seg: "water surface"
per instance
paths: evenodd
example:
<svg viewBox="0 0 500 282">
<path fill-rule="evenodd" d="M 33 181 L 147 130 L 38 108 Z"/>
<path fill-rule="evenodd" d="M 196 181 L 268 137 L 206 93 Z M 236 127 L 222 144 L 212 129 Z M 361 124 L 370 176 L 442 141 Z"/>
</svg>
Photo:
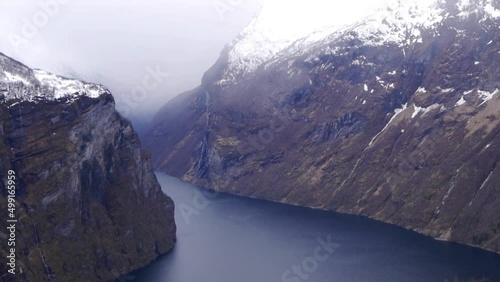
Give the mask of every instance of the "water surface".
<svg viewBox="0 0 500 282">
<path fill-rule="evenodd" d="M 176 202 L 176 220 L 178 228 L 178 240 L 173 251 L 145 268 L 129 275 L 134 281 L 155 282 L 295 282 L 305 281 L 322 282 L 421 282 L 468 281 L 472 278 L 488 278 L 492 281 L 500 281 L 500 255 L 453 243 L 442 242 L 393 226 L 364 218 L 314 210 L 223 194 L 213 195 L 206 191 L 163 174 L 156 174 L 163 189 Z"/>
</svg>

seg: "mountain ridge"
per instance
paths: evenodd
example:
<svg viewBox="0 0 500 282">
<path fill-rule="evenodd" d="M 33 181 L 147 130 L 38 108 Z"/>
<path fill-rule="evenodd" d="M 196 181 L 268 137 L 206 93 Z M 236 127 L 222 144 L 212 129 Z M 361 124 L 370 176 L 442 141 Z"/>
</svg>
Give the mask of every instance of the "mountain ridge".
<svg viewBox="0 0 500 282">
<path fill-rule="evenodd" d="M 201 86 L 178 96 L 157 114 L 149 130 L 142 138 L 153 154 L 153 161 L 157 169 L 192 183 L 219 191 L 297 205 L 365 216 L 407 228 L 439 239 L 460 242 L 500 253 L 500 223 L 495 217 L 500 201 L 497 182 L 499 156 L 500 120 L 498 92 L 500 77 L 498 3 L 493 1 L 448 1 L 427 2 L 441 5 L 434 15 L 439 21 L 429 25 L 420 25 L 404 34 L 405 22 L 394 29 L 390 19 L 367 32 L 364 25 L 331 36 L 306 46 L 286 51 L 233 81 L 224 81 L 229 59 L 230 46 L 224 49 L 218 61 L 204 75 Z"/>
<path fill-rule="evenodd" d="M 277 59 L 296 54 L 300 55 L 301 49 L 308 50 L 311 46 L 324 44 L 324 41 L 330 42 L 348 32 L 356 32 L 356 38 L 363 41 L 367 45 L 372 45 L 392 43 L 407 44 L 412 45 L 406 40 L 420 40 L 419 28 L 424 28 L 428 30 L 450 15 L 450 10 L 455 9 L 453 17 L 465 18 L 475 14 L 480 14 L 485 18 L 495 19 L 500 18 L 500 5 L 492 0 L 481 0 L 482 4 L 467 0 L 454 1 L 438 0 L 411 1 L 399 0 L 391 0 L 380 6 L 373 12 L 363 14 L 338 21 L 333 16 L 323 20 L 316 26 L 311 26 L 300 32 L 291 32 L 293 27 L 283 27 L 267 18 L 280 18 L 275 13 L 274 17 L 269 13 L 274 9 L 278 9 L 273 5 L 284 5 L 279 1 L 271 2 L 272 9 L 266 10 L 266 5 L 254 19 L 227 48 L 227 62 L 228 66 L 219 82 L 221 84 L 233 82 L 243 76 L 250 74 L 260 66 L 272 62 L 273 58 Z M 291 9 L 290 15 L 280 9 L 280 15 L 285 13 L 285 19 L 295 16 L 299 19 L 303 11 Z M 324 8 L 330 8 L 326 2 L 312 2 L 309 6 L 318 6 L 317 10 Z M 354 14 L 356 10 L 351 11 L 342 11 L 343 14 Z M 379 42 L 371 42 L 368 37 L 375 37 Z M 283 38 L 277 41 L 271 37 Z M 298 6 L 307 9 L 307 6 Z M 283 36 L 280 32 L 288 34 Z"/>
</svg>

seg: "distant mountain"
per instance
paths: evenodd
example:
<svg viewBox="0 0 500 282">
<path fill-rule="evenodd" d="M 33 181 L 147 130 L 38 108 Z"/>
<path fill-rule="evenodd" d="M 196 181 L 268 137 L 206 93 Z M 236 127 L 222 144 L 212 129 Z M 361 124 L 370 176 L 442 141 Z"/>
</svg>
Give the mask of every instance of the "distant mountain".
<svg viewBox="0 0 500 282">
<path fill-rule="evenodd" d="M 205 74 L 201 87 L 180 95 L 165 106 L 157 115 L 143 140 L 153 154 L 154 164 L 158 169 L 187 181 L 221 191 L 299 205 L 362 215 L 408 228 L 440 239 L 464 243 L 500 252 L 500 172 L 500 32 L 500 3 L 492 0 L 398 1 L 362 20 L 339 27 L 322 27 L 299 39 L 293 38 L 285 42 L 264 36 L 274 27 L 264 25 L 259 17 L 223 52 L 216 64 Z M 265 14 L 265 18 L 280 18 L 279 10 L 273 15 Z M 297 22 L 303 20 L 298 13 Z"/>
<path fill-rule="evenodd" d="M 124 119 L 115 111 L 113 97 L 107 89 L 99 85 L 62 77 L 40 70 L 34 70 L 0 53 L 0 187 L 2 191 L 0 198 L 1 219 L 8 219 L 9 194 L 7 188 L 13 185 L 11 176 L 15 172 L 15 209 L 13 213 L 16 224 L 15 252 L 16 256 L 15 275 L 9 273 L 10 266 L 2 262 L 0 281 L 108 281 L 146 265 L 159 256 L 171 250 L 175 241 L 174 205 L 171 199 L 163 194 L 154 174 L 149 154 L 141 149 L 139 140 L 129 121 Z M 11 234 L 5 229 L 0 231 L 0 237 L 8 238 Z M 9 254 L 8 248 L 2 248 L 1 255 L 4 260 Z"/>
</svg>

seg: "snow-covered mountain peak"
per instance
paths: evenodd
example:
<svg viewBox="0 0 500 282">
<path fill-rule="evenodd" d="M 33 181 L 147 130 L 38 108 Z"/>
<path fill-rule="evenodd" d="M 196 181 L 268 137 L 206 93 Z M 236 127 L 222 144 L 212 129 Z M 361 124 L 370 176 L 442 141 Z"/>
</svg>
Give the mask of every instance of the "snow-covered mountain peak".
<svg viewBox="0 0 500 282">
<path fill-rule="evenodd" d="M 422 0 L 416 1 L 402 0 L 398 0 L 390 3 L 386 9 L 382 10 L 370 17 L 366 18 L 362 24 L 354 30 L 358 39 L 364 42 L 365 45 L 382 45 L 390 43 L 403 45 L 416 43 L 422 41 L 420 30 L 432 27 L 443 20 L 445 16 L 445 10 L 440 0 Z"/>
<path fill-rule="evenodd" d="M 345 40 L 350 37 L 358 39 L 365 45 L 375 46 L 387 44 L 394 44 L 405 46 L 422 42 L 421 29 L 431 29 L 450 16 L 450 11 L 446 8 L 448 0 L 377 0 L 369 2 L 356 0 L 349 1 L 349 5 L 331 1 L 317 0 L 307 1 L 303 0 L 285 1 L 276 0 L 265 4 L 261 11 L 248 27 L 230 45 L 228 57 L 228 66 L 223 78 L 219 83 L 229 82 L 254 71 L 261 65 L 286 56 L 308 51 L 316 44 L 321 44 L 331 42 L 342 36 Z M 458 17 L 465 18 L 475 13 L 491 18 L 496 19 L 500 17 L 500 4 L 495 0 L 455 0 L 455 6 Z"/>
<path fill-rule="evenodd" d="M 97 98 L 108 91 L 101 86 L 96 84 L 88 83 L 83 82 L 78 80 L 70 79 L 55 75 L 51 73 L 41 70 L 34 70 L 34 74 L 37 79 L 41 84 L 43 86 L 54 89 L 54 99 L 58 99 L 72 95 L 76 94 L 80 95 L 84 95 L 93 98 Z"/>
<path fill-rule="evenodd" d="M 321 0 L 287 0 L 272 0 L 265 5 L 254 19 L 230 45 L 229 58 L 229 66 L 225 75 L 226 79 L 231 79 L 253 71 L 260 65 L 267 61 L 299 39 L 305 38 L 313 34 L 322 34 L 322 31 L 337 30 L 348 26 L 372 13 L 374 8 L 388 0 L 376 0 L 360 7 L 361 1 L 355 0 L 345 3 Z"/>
<path fill-rule="evenodd" d="M 0 53 L 0 98 L 6 101 L 12 100 L 37 102 L 36 101 L 65 99 L 71 101 L 81 96 L 86 96 L 92 98 L 97 98 L 103 94 L 110 93 L 107 89 L 100 85 L 84 82 L 79 80 L 71 79 L 60 76 L 41 70 L 35 69 L 31 69 L 24 65 Z"/>
</svg>

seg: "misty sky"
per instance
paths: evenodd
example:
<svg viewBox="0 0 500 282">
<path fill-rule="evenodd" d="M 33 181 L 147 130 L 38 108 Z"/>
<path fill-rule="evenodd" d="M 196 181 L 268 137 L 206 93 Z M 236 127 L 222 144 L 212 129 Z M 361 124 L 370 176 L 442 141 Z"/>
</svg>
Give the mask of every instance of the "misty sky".
<svg viewBox="0 0 500 282">
<path fill-rule="evenodd" d="M 75 76 L 93 82 L 101 83 L 110 88 L 117 100 L 129 108 L 127 115 L 131 118 L 140 114 L 149 117 L 170 98 L 182 92 L 198 86 L 203 74 L 217 59 L 224 45 L 229 44 L 252 19 L 266 0 L 77 0 L 28 0 L 18 1 L 0 0 L 0 51 L 21 61 L 31 67 L 45 69 L 55 73 Z M 148 89 L 146 97 L 141 97 L 139 104 L 131 98 L 133 91 L 142 85 L 144 79 L 151 70 L 158 70 L 163 74 L 158 83 L 153 83 L 154 88 Z M 375 2 L 381 2 L 386 0 L 370 0 L 332 1 L 324 0 L 332 11 L 344 9 L 346 5 L 351 5 L 350 9 L 367 10 L 373 8 Z M 29 28 L 27 22 L 36 23 L 35 28 Z M 287 1 L 283 1 L 283 9 L 287 9 Z M 53 3 L 44 8 L 42 3 Z M 50 16 L 44 18 L 43 14 Z"/>
<path fill-rule="evenodd" d="M 70 74 L 75 72 L 86 79 L 103 83 L 112 90 L 114 95 L 119 98 L 130 93 L 137 85 L 141 85 L 150 68 L 169 73 L 169 77 L 161 80 L 159 86 L 152 90 L 146 100 L 130 106 L 134 112 L 143 112 L 150 113 L 171 97 L 198 85 L 204 72 L 216 61 L 223 46 L 231 41 L 251 20 L 260 7 L 261 0 L 228 1 L 193 0 L 60 0 L 59 11 L 49 18 L 47 24 L 42 26 L 34 37 L 20 44 L 12 44 L 8 34 L 24 35 L 22 29 L 26 24 L 26 20 L 33 22 L 33 17 L 43 9 L 40 4 L 51 0 L 32 0 L 14 1 L 0 0 L 0 51 L 25 63 L 31 67 L 42 68 L 53 72 Z M 217 11 L 215 5 L 231 9 Z M 39 21 L 43 24 L 44 18 L 40 17 Z"/>
</svg>

